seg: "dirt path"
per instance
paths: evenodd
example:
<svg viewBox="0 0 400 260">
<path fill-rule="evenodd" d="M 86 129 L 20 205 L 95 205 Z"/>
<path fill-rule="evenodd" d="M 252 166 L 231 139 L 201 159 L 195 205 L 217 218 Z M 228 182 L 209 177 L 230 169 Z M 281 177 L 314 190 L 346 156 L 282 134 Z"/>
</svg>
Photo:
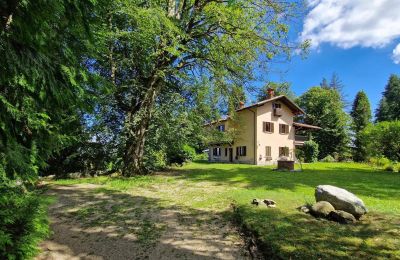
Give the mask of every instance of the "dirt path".
<svg viewBox="0 0 400 260">
<path fill-rule="evenodd" d="M 41 244 L 42 253 L 36 259 L 183 259 L 247 259 L 248 257 L 243 249 L 243 242 L 232 227 L 220 216 L 201 211 L 174 205 L 169 205 L 160 198 L 148 197 L 108 190 L 99 185 L 85 184 L 66 186 L 51 186 L 47 194 L 57 197 L 57 202 L 50 207 L 50 216 L 52 236 Z"/>
</svg>

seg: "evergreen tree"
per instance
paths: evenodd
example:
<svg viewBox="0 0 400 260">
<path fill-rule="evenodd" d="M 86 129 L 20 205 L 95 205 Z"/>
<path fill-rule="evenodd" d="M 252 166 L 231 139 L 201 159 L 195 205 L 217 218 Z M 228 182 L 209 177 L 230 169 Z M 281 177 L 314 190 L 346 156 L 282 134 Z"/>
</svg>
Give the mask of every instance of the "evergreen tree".
<svg viewBox="0 0 400 260">
<path fill-rule="evenodd" d="M 40 168 L 45 166 L 45 161 L 53 153 L 74 140 L 77 128 L 70 125 L 80 121 L 80 109 L 84 108 L 85 98 L 85 87 L 84 80 L 87 76 L 81 66 L 81 58 L 86 50 L 86 43 L 90 34 L 88 28 L 88 12 L 92 5 L 90 0 L 86 1 L 62 0 L 46 1 L 39 0 L 31 1 L 22 1 L 6 0 L 0 4 L 1 23 L 0 34 L 0 173 L 9 179 L 21 179 L 27 181 L 35 181 Z"/>
<path fill-rule="evenodd" d="M 354 101 L 352 109 L 351 114 L 353 121 L 352 125 L 352 129 L 354 133 L 354 141 L 353 159 L 356 161 L 364 161 L 366 158 L 366 150 L 364 146 L 361 141 L 360 134 L 364 129 L 371 121 L 371 110 L 369 101 L 367 95 L 363 90 L 357 93 Z"/>
<path fill-rule="evenodd" d="M 392 74 L 390 77 L 388 82 L 383 93 L 383 96 L 381 100 L 378 108 L 376 111 L 376 122 L 387 121 L 391 121 L 400 120 L 400 78 L 396 75 Z"/>
<path fill-rule="evenodd" d="M 348 126 L 349 120 L 348 116 L 343 109 L 343 104 L 340 95 L 337 90 L 329 88 L 330 89 L 319 87 L 312 87 L 298 99 L 298 103 L 305 111 L 307 116 L 302 120 L 306 123 L 319 126 L 323 129 L 313 132 L 314 141 L 318 143 L 320 152 L 319 155 L 319 159 L 324 158 L 329 155 L 337 155 L 338 159 L 342 159 L 347 157 L 349 138 Z"/>
</svg>

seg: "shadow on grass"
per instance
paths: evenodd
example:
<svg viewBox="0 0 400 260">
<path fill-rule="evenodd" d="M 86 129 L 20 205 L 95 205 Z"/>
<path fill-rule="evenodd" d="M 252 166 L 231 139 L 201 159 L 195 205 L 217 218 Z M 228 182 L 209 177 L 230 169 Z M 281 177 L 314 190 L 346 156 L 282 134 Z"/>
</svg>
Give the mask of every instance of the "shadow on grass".
<svg viewBox="0 0 400 260">
<path fill-rule="evenodd" d="M 398 238 L 400 221 L 376 216 L 366 216 L 363 221 L 353 225 L 343 225 L 325 220 L 320 220 L 299 212 L 288 214 L 277 209 L 269 210 L 261 210 L 253 207 L 243 206 L 239 206 L 236 212 L 236 216 L 247 230 L 250 230 L 257 238 L 259 249 L 263 252 L 266 259 L 398 259 L 400 256 L 400 242 Z"/>
<path fill-rule="evenodd" d="M 400 194 L 399 190 L 400 184 L 400 173 L 393 173 L 381 171 L 355 164 L 338 164 L 341 166 L 335 166 L 335 164 L 327 164 L 322 168 L 313 168 L 312 164 L 304 166 L 303 172 L 287 172 L 273 171 L 271 167 L 263 167 L 246 165 L 230 164 L 216 164 L 203 162 L 198 164 L 203 168 L 178 168 L 177 171 L 181 174 L 179 178 L 195 181 L 209 181 L 225 185 L 228 184 L 236 185 L 247 188 L 264 188 L 268 190 L 279 190 L 277 189 L 294 190 L 300 186 L 304 186 L 314 188 L 319 185 L 326 184 L 337 186 L 347 189 L 356 194 L 366 196 L 373 196 L 376 198 L 381 198 L 400 199 Z"/>
<path fill-rule="evenodd" d="M 209 214 L 209 212 L 169 205 L 160 200 L 143 196 L 134 196 L 129 194 L 107 189 L 97 185 L 89 184 L 76 185 L 52 186 L 47 193 L 57 198 L 57 202 L 50 207 L 51 227 L 53 234 L 50 239 L 41 245 L 42 252 L 37 259 L 55 259 L 76 257 L 86 259 L 100 258 L 111 259 L 200 259 L 231 258 L 242 251 L 240 246 L 234 247 L 234 242 L 224 237 L 227 231 L 226 225 L 222 220 L 222 216 Z"/>
</svg>

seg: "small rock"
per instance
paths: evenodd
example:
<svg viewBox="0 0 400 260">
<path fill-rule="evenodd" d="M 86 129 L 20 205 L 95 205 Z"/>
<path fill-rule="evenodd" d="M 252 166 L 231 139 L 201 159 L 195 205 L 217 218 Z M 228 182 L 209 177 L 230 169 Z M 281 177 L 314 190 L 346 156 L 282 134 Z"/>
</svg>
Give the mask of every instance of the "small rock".
<svg viewBox="0 0 400 260">
<path fill-rule="evenodd" d="M 298 207 L 297 209 L 300 211 L 304 213 L 309 213 L 310 211 L 310 210 L 309 206 L 305 205 Z"/>
<path fill-rule="evenodd" d="M 334 211 L 335 209 L 329 202 L 325 201 L 320 201 L 316 203 L 311 207 L 310 211 L 314 216 L 319 217 L 326 217 L 328 216 L 330 212 Z"/>
<path fill-rule="evenodd" d="M 340 210 L 336 210 L 331 212 L 330 212 L 328 216 L 329 219 L 335 221 L 339 223 L 346 224 L 354 223 L 356 222 L 356 218 L 351 214 L 347 212 Z"/>
<path fill-rule="evenodd" d="M 264 199 L 263 201 L 265 204 L 266 205 L 269 207 L 273 208 L 276 207 L 276 202 L 272 200 L 268 199 Z"/>
</svg>

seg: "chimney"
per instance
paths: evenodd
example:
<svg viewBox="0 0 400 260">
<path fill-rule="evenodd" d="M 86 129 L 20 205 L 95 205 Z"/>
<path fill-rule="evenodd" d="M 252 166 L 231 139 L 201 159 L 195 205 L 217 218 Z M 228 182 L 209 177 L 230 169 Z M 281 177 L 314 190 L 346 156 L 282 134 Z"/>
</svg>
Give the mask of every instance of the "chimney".
<svg viewBox="0 0 400 260">
<path fill-rule="evenodd" d="M 274 89 L 272 88 L 268 88 L 267 91 L 267 99 L 270 99 L 274 97 L 275 96 Z"/>
<path fill-rule="evenodd" d="M 240 109 L 244 108 L 244 104 L 246 104 L 242 101 L 240 101 L 239 104 L 239 109 Z"/>
</svg>

